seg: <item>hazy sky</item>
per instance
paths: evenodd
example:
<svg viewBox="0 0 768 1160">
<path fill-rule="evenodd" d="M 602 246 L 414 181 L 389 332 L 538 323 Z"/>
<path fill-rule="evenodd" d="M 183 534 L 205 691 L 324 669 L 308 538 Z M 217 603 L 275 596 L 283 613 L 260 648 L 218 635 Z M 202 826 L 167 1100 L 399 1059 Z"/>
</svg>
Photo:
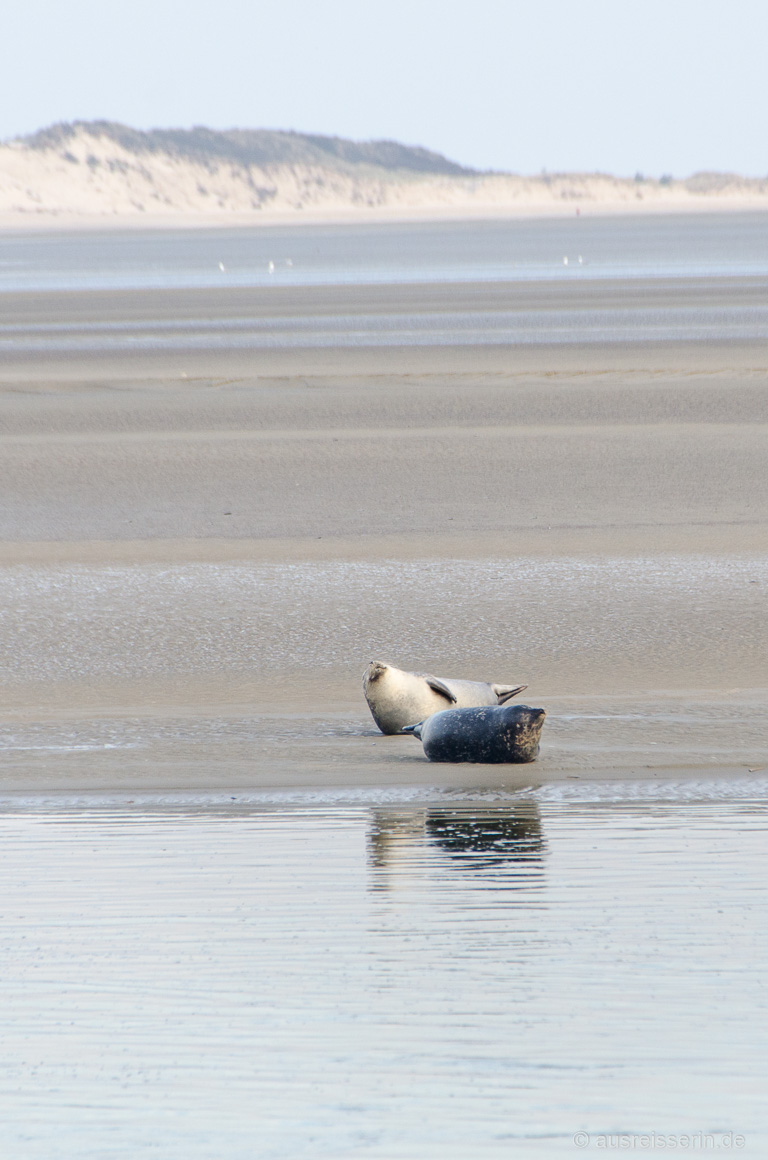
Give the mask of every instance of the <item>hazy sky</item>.
<svg viewBox="0 0 768 1160">
<path fill-rule="evenodd" d="M 388 138 L 433 148 L 467 165 L 516 171 L 589 170 L 683 176 L 699 169 L 734 170 L 753 175 L 768 175 L 768 0 L 375 0 L 57 0 L 24 0 L 4 6 L 0 47 L 0 138 L 5 139 L 63 120 L 106 118 L 142 128 L 191 126 L 288 128 L 361 139 Z"/>
</svg>

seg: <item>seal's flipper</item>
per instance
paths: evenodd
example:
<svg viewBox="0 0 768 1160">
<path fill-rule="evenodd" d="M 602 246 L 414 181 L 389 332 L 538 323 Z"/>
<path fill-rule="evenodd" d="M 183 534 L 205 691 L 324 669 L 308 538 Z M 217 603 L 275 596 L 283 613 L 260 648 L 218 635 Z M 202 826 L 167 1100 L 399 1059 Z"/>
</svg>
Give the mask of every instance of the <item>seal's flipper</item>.
<svg viewBox="0 0 768 1160">
<path fill-rule="evenodd" d="M 444 696 L 449 700 L 451 704 L 455 704 L 457 699 L 445 683 L 438 678 L 426 674 L 425 678 L 429 687 L 438 694 Z"/>
<path fill-rule="evenodd" d="M 491 689 L 497 697 L 499 705 L 503 705 L 510 699 L 526 689 L 528 685 L 515 686 L 492 684 Z"/>
<path fill-rule="evenodd" d="M 420 739 L 421 737 L 421 728 L 424 722 L 420 722 L 413 725 L 403 727 L 401 731 L 403 733 L 407 733 L 415 736 Z"/>
</svg>

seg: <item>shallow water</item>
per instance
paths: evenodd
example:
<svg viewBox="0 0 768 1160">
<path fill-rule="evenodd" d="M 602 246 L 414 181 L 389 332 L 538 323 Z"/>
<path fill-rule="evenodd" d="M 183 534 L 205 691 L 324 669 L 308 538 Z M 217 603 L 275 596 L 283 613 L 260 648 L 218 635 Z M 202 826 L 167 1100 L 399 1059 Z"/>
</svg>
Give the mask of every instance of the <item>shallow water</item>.
<svg viewBox="0 0 768 1160">
<path fill-rule="evenodd" d="M 757 212 L 682 215 L 621 216 L 463 222 L 348 225 L 303 225 L 187 230 L 121 230 L 50 233 L 0 233 L 0 290 L 143 288 L 157 287 L 280 286 L 531 280 L 545 278 L 738 276 L 768 275 L 768 214 Z"/>
<path fill-rule="evenodd" d="M 177 355 L 249 358 L 294 351 L 392 348 L 609 346 L 682 342 L 763 343 L 768 335 L 765 280 L 768 275 L 768 215 L 759 213 L 375 225 L 277 227 L 228 230 L 164 230 L 0 235 L 0 293 L 16 295 L 13 312 L 0 322 L 0 353 L 9 360 L 85 359 L 100 356 L 173 358 Z M 18 301 L 19 292 L 124 291 L 120 301 L 77 301 L 72 314 L 62 294 L 41 304 L 39 317 Z M 138 311 L 132 291 L 173 291 L 170 299 Z M 344 294 L 344 287 L 369 287 L 359 301 Z M 386 304 L 372 287 L 391 287 Z M 595 299 L 601 282 L 612 291 Z M 441 286 L 437 299 L 425 290 Z"/>
<path fill-rule="evenodd" d="M 764 781 L 690 786 L 611 788 L 609 796 L 586 787 L 554 787 L 485 805 L 436 796 L 419 802 L 289 807 L 200 796 L 89 799 L 87 811 L 30 797 L 2 801 L 3 1059 L 0 1100 L 7 1154 L 28 1157 L 365 1157 L 573 1156 L 576 1132 L 590 1133 L 588 1153 L 599 1151 L 602 1133 L 743 1135 L 742 1155 L 766 1155 L 768 1127 L 761 1073 L 766 1061 L 764 966 L 768 940 L 766 870 L 768 785 Z"/>
</svg>

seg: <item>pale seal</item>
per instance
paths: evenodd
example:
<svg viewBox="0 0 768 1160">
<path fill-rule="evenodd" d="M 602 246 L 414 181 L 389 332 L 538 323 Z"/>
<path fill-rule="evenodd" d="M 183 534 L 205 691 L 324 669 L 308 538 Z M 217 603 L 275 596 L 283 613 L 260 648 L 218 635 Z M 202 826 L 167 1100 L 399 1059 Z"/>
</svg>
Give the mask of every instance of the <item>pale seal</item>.
<svg viewBox="0 0 768 1160">
<path fill-rule="evenodd" d="M 421 739 L 427 759 L 436 762 L 506 763 L 526 763 L 534 760 L 538 754 L 540 738 L 546 712 L 542 709 L 519 705 L 504 705 L 449 709 L 433 714 L 424 721 L 403 730 Z"/>
<path fill-rule="evenodd" d="M 525 689 L 526 685 L 508 685 L 440 678 L 428 674 L 408 672 L 380 662 L 372 661 L 364 675 L 363 682 L 364 693 L 375 722 L 384 734 L 400 733 L 405 726 L 417 723 L 431 714 L 451 706 L 462 707 L 489 705 L 498 706 Z"/>
</svg>

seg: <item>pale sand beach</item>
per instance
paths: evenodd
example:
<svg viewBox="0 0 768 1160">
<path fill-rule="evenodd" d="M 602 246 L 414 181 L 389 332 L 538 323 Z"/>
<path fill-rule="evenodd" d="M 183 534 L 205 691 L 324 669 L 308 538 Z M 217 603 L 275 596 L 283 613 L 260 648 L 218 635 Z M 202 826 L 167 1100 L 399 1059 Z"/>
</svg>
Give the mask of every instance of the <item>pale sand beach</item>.
<svg viewBox="0 0 768 1160">
<path fill-rule="evenodd" d="M 675 310 L 748 312 L 761 302 L 762 286 L 737 278 L 726 282 L 509 286 L 312 287 L 272 290 L 7 295 L 3 320 L 43 339 L 6 348 L 2 371 L 1 495 L 4 743 L 2 790 L 304 790 L 448 786 L 477 790 L 583 779 L 737 776 L 768 766 L 766 593 L 768 589 L 768 344 L 760 337 L 703 341 L 524 341 L 516 345 L 399 345 L 395 336 L 314 346 L 318 317 L 353 334 L 360 318 L 449 317 L 560 308 L 576 327 L 615 305 L 662 320 Z M 548 708 L 541 757 L 532 767 L 431 767 L 414 739 L 378 736 L 362 697 L 361 672 L 372 657 L 440 674 L 529 684 L 524 701 Z M 184 349 L 183 338 L 163 346 L 152 326 L 270 316 L 284 329 L 311 317 L 309 346 L 282 340 Z M 93 336 L 118 320 L 131 338 L 117 347 Z"/>
</svg>

